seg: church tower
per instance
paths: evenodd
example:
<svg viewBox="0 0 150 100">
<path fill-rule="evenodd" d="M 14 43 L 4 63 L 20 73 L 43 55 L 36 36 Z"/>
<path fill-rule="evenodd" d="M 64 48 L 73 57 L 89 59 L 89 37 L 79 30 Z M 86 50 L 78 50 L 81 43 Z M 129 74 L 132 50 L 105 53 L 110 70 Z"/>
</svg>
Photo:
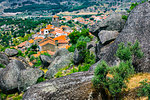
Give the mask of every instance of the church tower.
<svg viewBox="0 0 150 100">
<path fill-rule="evenodd" d="M 52 25 L 56 26 L 54 27 L 59 27 L 59 16 L 55 15 L 54 15 L 52 19 Z"/>
</svg>

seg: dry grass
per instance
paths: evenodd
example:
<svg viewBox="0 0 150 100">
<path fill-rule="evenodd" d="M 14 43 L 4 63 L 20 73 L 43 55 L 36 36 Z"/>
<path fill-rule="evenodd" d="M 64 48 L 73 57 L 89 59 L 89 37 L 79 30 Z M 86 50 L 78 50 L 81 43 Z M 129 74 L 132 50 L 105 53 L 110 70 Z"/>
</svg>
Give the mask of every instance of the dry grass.
<svg viewBox="0 0 150 100">
<path fill-rule="evenodd" d="M 146 79 L 149 81 L 150 81 L 150 73 L 140 73 L 136 74 L 129 78 L 129 83 L 127 83 L 127 89 L 125 91 L 128 93 L 123 96 L 123 100 L 148 100 L 148 97 L 138 97 L 137 95 L 137 91 L 140 85 L 140 83 L 138 83 Z"/>
<path fill-rule="evenodd" d="M 150 81 L 150 73 L 139 73 L 137 74 L 136 74 L 129 78 L 129 83 L 127 85 L 128 88 L 126 89 L 130 90 L 133 89 L 137 87 L 139 87 L 140 83 L 138 83 L 146 79 L 149 81 Z"/>
</svg>

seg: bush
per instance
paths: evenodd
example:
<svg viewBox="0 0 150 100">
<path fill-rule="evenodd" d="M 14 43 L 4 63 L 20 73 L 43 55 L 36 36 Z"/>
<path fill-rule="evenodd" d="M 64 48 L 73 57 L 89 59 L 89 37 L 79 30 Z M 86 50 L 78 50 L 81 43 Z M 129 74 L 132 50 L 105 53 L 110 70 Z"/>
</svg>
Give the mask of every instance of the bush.
<svg viewBox="0 0 150 100">
<path fill-rule="evenodd" d="M 7 95 L 2 93 L 0 93 L 0 99 L 5 100 L 7 97 Z"/>
<path fill-rule="evenodd" d="M 70 43 L 75 44 L 76 44 L 78 40 L 81 36 L 85 37 L 89 37 L 90 39 L 89 30 L 87 29 L 82 29 L 81 32 L 74 30 L 70 35 L 69 33 Z"/>
<path fill-rule="evenodd" d="M 126 22 L 128 17 L 129 16 L 124 15 L 122 15 L 122 20 L 123 18 Z"/>
<path fill-rule="evenodd" d="M 148 96 L 148 99 L 150 100 L 150 82 L 146 81 L 148 80 L 142 80 L 144 81 L 140 82 L 140 88 L 138 90 L 138 94 L 136 95 L 141 96 Z"/>
<path fill-rule="evenodd" d="M 34 67 L 38 67 L 41 66 L 42 63 L 41 62 L 40 58 L 38 57 L 34 59 L 36 59 L 36 63 L 35 61 Z"/>
<path fill-rule="evenodd" d="M 79 41 L 76 45 L 77 49 L 80 50 L 85 50 L 87 45 L 86 42 L 82 41 Z"/>
<path fill-rule="evenodd" d="M 36 60 L 35 59 L 35 57 L 33 56 L 31 56 L 30 61 Z"/>
<path fill-rule="evenodd" d="M 25 57 L 25 56 L 20 49 L 19 51 L 18 49 L 18 55 L 17 56 Z"/>
<path fill-rule="evenodd" d="M 132 57 L 137 57 L 141 58 L 143 55 L 139 46 L 139 42 L 137 40 L 136 43 L 133 45 L 130 44 L 132 43 L 128 43 L 127 46 L 123 46 L 125 45 L 122 43 L 118 45 L 118 49 L 116 53 L 117 57 L 120 58 L 121 62 L 120 62 L 119 66 L 115 66 L 111 68 L 109 67 L 105 61 L 103 61 L 96 67 L 94 72 L 94 76 L 92 80 L 94 86 L 99 89 L 103 89 L 109 93 L 104 93 L 106 94 L 110 94 L 111 97 L 114 98 L 118 97 L 118 93 L 119 95 L 126 87 L 126 82 L 128 82 L 128 80 L 129 76 L 134 74 L 134 69 L 132 63 Z M 110 75 L 112 76 L 109 76 Z"/>
<path fill-rule="evenodd" d="M 105 86 L 106 80 L 106 76 L 108 73 L 108 67 L 109 67 L 105 61 L 101 61 L 101 63 L 96 66 L 98 67 L 96 67 L 94 72 L 94 76 L 92 80 L 94 86 L 98 88 L 101 87 L 106 88 Z M 103 87 L 103 86 L 104 86 L 105 87 Z"/>
<path fill-rule="evenodd" d="M 74 52 L 76 47 L 76 45 L 72 45 L 72 46 L 68 48 L 69 53 L 70 52 Z"/>
<path fill-rule="evenodd" d="M 46 80 L 44 77 L 40 77 L 39 79 L 38 77 L 37 83 L 38 83 L 42 82 Z"/>
<path fill-rule="evenodd" d="M 116 55 L 120 60 L 124 61 L 127 61 L 132 60 L 132 57 L 142 58 L 143 56 L 143 51 L 142 53 L 141 49 L 139 45 L 139 43 L 137 40 L 134 45 L 131 45 L 131 43 L 128 43 L 126 47 L 124 44 L 125 43 L 120 43 L 118 46 L 117 53 L 116 51 Z"/>
<path fill-rule="evenodd" d="M 2 64 L 0 64 L 0 68 L 4 68 L 6 67 Z"/>
</svg>

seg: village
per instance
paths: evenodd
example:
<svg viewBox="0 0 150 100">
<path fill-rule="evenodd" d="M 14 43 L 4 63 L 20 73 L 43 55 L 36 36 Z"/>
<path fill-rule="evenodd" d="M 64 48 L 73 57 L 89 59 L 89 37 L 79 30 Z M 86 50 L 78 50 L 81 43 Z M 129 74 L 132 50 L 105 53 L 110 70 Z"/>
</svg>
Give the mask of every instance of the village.
<svg viewBox="0 0 150 100">
<path fill-rule="evenodd" d="M 75 21 L 74 22 L 74 23 L 78 23 L 86 25 L 93 25 L 95 20 L 97 22 L 105 19 L 109 16 L 104 15 L 102 16 L 91 16 L 91 18 L 86 18 L 86 19 L 81 17 L 75 18 L 73 20 L 72 16 L 63 16 L 63 18 L 61 18 L 65 20 L 60 20 L 59 16 L 55 15 L 52 18 L 52 25 L 48 24 L 45 28 L 40 29 L 40 31 L 35 34 L 34 33 L 28 41 L 25 41 L 16 46 L 15 47 L 15 48 L 20 50 L 24 53 L 26 52 L 28 48 L 29 48 L 33 45 L 37 45 L 37 54 L 33 54 L 34 57 L 39 57 L 41 54 L 46 52 L 47 53 L 51 55 L 54 55 L 57 50 L 61 48 L 65 48 L 67 49 L 72 45 L 69 42 L 69 35 L 72 31 L 73 33 L 73 28 L 66 25 L 60 25 L 61 22 L 66 23 L 71 20 Z M 79 25 L 75 24 L 74 28 L 78 31 L 81 31 L 81 29 Z"/>
</svg>

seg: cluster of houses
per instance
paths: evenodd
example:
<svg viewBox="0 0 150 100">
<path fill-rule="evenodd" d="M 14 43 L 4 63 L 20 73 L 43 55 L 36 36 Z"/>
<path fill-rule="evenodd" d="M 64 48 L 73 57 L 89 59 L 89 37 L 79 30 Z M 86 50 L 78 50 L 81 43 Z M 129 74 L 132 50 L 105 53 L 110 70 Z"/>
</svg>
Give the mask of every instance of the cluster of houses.
<svg viewBox="0 0 150 100">
<path fill-rule="evenodd" d="M 40 32 L 37 33 L 31 36 L 33 37 L 29 40 L 22 43 L 17 46 L 17 49 L 19 49 L 23 51 L 23 52 L 27 50 L 27 48 L 31 47 L 31 46 L 36 44 L 38 47 L 38 53 L 33 56 L 38 56 L 42 53 L 44 52 L 48 52 L 49 54 L 54 55 L 54 53 L 55 53 L 57 49 L 64 48 L 68 49 L 66 48 L 70 47 L 69 44 L 69 40 L 68 36 L 72 31 L 70 27 L 66 26 L 60 26 L 59 23 L 59 17 L 55 15 L 54 17 L 53 15 L 52 21 L 52 25 L 47 25 L 46 28 L 41 29 Z"/>
<path fill-rule="evenodd" d="M 108 14 L 104 14 L 100 16 L 96 16 L 94 15 L 89 18 L 81 18 L 83 17 L 72 18 L 72 16 L 63 16 L 63 20 L 60 20 L 60 22 L 68 22 L 69 20 L 73 20 L 74 22 L 78 22 L 85 25 L 93 25 L 95 22 L 94 21 L 98 22 L 96 21 L 101 21 L 107 18 L 108 16 Z M 90 18 L 93 18 L 93 20 L 90 20 Z M 64 19 L 65 19 L 65 20 L 64 21 Z"/>
<path fill-rule="evenodd" d="M 44 52 L 48 52 L 50 55 L 54 55 L 54 53 L 55 53 L 57 49 L 64 48 L 68 49 L 70 46 L 69 42 L 69 38 L 68 36 L 73 30 L 68 26 L 60 26 L 60 24 L 58 24 L 62 21 L 60 19 L 59 21 L 59 16 L 55 16 L 57 15 L 53 16 L 52 21 L 52 25 L 47 25 L 46 28 L 40 29 L 40 31 L 35 34 L 33 34 L 31 39 L 22 43 L 17 46 L 17 49 L 19 49 L 24 52 L 30 47 L 33 45 L 37 45 L 38 47 L 38 53 L 33 55 L 36 56 L 36 57 L 40 55 L 40 54 Z M 78 22 L 84 24 L 89 24 L 90 19 L 89 18 L 83 19 L 85 18 L 80 17 L 72 19 L 72 17 L 70 16 L 66 16 L 62 17 L 65 18 L 65 21 L 74 20 L 74 22 Z M 107 16 L 100 17 L 96 16 L 93 16 L 91 17 L 97 20 L 101 20 L 106 18 Z M 92 23 L 94 23 L 93 21 Z"/>
</svg>

